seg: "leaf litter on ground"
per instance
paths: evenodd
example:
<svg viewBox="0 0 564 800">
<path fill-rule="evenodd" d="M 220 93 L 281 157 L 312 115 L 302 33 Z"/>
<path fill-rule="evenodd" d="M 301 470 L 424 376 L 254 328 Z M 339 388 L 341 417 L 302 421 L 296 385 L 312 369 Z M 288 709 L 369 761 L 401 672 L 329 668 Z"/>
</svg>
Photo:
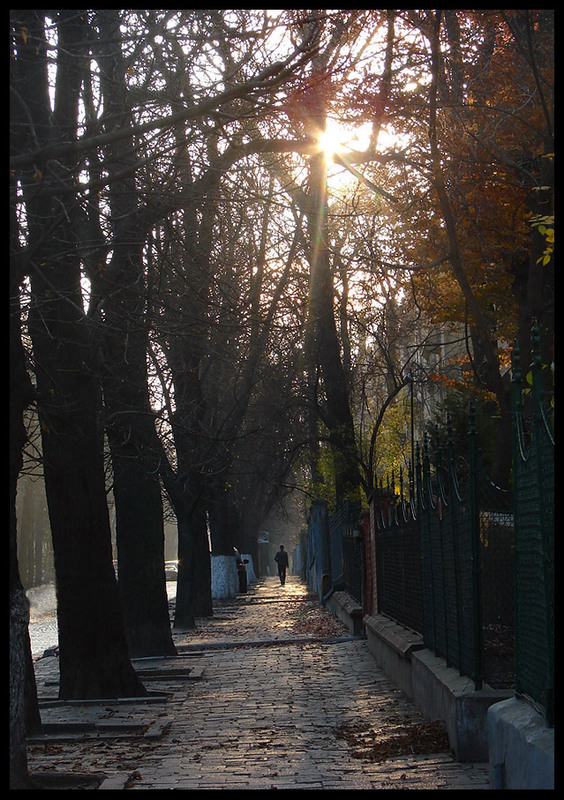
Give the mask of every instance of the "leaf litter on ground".
<svg viewBox="0 0 564 800">
<path fill-rule="evenodd" d="M 333 729 L 334 736 L 345 741 L 351 748 L 353 758 L 374 762 L 384 761 L 388 758 L 406 755 L 426 755 L 451 751 L 445 724 L 442 720 L 418 722 L 393 716 L 384 721 L 384 725 L 378 730 L 364 722 L 353 724 L 343 724 Z"/>
</svg>

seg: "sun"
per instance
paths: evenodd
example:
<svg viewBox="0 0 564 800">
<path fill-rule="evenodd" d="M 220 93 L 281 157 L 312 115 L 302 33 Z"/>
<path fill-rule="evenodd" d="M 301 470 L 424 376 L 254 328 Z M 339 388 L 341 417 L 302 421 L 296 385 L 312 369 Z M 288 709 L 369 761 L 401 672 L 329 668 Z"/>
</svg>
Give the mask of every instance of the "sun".
<svg viewBox="0 0 564 800">
<path fill-rule="evenodd" d="M 338 121 L 328 118 L 326 122 L 326 126 L 325 130 L 321 131 L 318 138 L 319 145 L 324 154 L 327 161 L 332 161 L 335 154 L 345 150 L 347 140 L 351 135 Z"/>
<path fill-rule="evenodd" d="M 369 146 L 372 128 L 372 123 L 368 122 L 352 123 L 346 123 L 334 118 L 327 117 L 325 131 L 320 132 L 318 139 L 320 148 L 324 152 L 327 162 L 333 161 L 335 155 L 350 153 L 354 151 L 364 151 Z"/>
<path fill-rule="evenodd" d="M 359 180 L 359 176 L 353 166 L 347 165 L 348 156 L 365 152 L 370 146 L 371 140 L 372 124 L 368 122 L 347 123 L 335 118 L 328 117 L 326 121 L 326 128 L 318 135 L 318 145 L 324 155 L 328 171 L 328 180 L 332 188 L 339 191 L 346 189 L 350 184 Z"/>
</svg>

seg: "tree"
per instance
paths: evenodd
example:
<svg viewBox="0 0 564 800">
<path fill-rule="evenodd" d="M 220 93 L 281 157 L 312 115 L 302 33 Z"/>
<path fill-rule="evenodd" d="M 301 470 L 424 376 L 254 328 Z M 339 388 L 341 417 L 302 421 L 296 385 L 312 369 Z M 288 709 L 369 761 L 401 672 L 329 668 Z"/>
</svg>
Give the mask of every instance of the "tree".
<svg viewBox="0 0 564 800">
<path fill-rule="evenodd" d="M 33 388 L 26 367 L 26 362 L 21 336 L 21 325 L 20 284 L 23 278 L 15 202 L 10 206 L 10 309 L 9 332 L 10 362 L 10 441 L 9 445 L 10 473 L 9 477 L 10 505 L 9 539 L 10 579 L 10 765 L 10 789 L 24 789 L 34 787 L 28 776 L 26 734 L 39 727 L 40 721 L 28 630 L 29 614 L 29 605 L 20 576 L 17 552 L 17 533 L 16 500 L 18 480 L 23 464 L 22 453 L 27 437 L 24 421 L 24 413 L 33 400 Z M 16 181 L 11 179 L 10 191 L 14 196 L 17 190 Z"/>
<path fill-rule="evenodd" d="M 105 426 L 112 458 L 120 596 L 130 655 L 136 657 L 175 654 L 170 627 L 164 568 L 164 529 L 161 490 L 154 447 L 156 435 L 148 397 L 146 353 L 148 342 L 143 291 L 145 281 L 143 252 L 145 233 L 137 212 L 139 201 L 135 184 L 133 129 L 125 80 L 126 64 L 122 50 L 118 13 L 115 9 L 96 12 L 100 38 L 95 50 L 100 64 L 100 88 L 105 110 L 105 128 L 108 132 L 130 128 L 131 135 L 111 145 L 103 159 L 109 185 L 108 199 L 111 218 L 110 236 L 112 256 L 100 283 L 102 294 L 99 309 L 103 316 L 104 392 Z M 130 173 L 126 176 L 118 174 L 125 169 Z"/>
<path fill-rule="evenodd" d="M 233 224 L 218 211 L 221 181 L 232 165 L 263 147 L 263 141 L 241 144 L 242 135 L 249 127 L 247 117 L 232 99 L 224 112 L 226 121 L 219 128 L 216 118 L 176 126 L 170 143 L 177 155 L 171 172 L 180 178 L 181 192 L 161 201 L 160 213 L 167 209 L 167 222 L 156 228 L 154 274 L 168 301 L 156 322 L 158 348 L 168 362 L 173 390 L 168 402 L 171 428 L 174 436 L 175 472 L 163 462 L 163 474 L 169 497 L 179 516 L 179 571 L 175 625 L 192 625 L 194 616 L 211 611 L 211 597 L 203 582 L 206 578 L 207 546 L 206 512 L 209 520 L 214 553 L 232 556 L 234 508 L 230 508 L 226 483 L 233 442 L 243 421 L 253 386 L 253 373 L 263 346 L 264 335 L 256 336 L 240 371 L 239 335 L 224 334 L 234 327 L 232 302 L 233 290 L 231 243 Z M 217 65 L 224 61 L 224 84 L 234 91 L 237 83 L 254 93 L 257 81 L 247 79 L 254 70 L 254 57 L 241 56 L 236 64 L 225 40 L 240 41 L 247 49 L 257 35 L 245 17 L 241 22 L 246 34 L 228 25 L 224 17 L 216 12 L 196 18 L 203 31 L 197 42 L 207 37 L 218 51 Z M 189 64 L 201 54 L 200 45 L 170 54 L 161 53 L 159 64 L 166 64 L 166 74 L 190 74 Z M 174 99 L 189 102 L 199 87 L 184 84 Z M 225 374 L 225 364 L 236 363 L 235 372 Z M 226 238 L 223 251 L 213 241 L 222 241 Z M 269 86 L 264 86 L 263 96 L 268 98 Z M 237 100 L 246 96 L 240 89 Z M 218 270 L 217 262 L 227 265 Z"/>
<path fill-rule="evenodd" d="M 218 179 L 213 177 L 211 186 L 207 186 L 200 203 L 197 188 L 194 197 L 187 198 L 178 226 L 170 220 L 161 226 L 153 241 L 155 252 L 151 269 L 163 290 L 165 304 L 157 323 L 156 346 L 167 362 L 163 365 L 155 352 L 154 360 L 161 376 L 166 368 L 171 380 L 162 384 L 172 435 L 176 470 L 171 469 L 169 457 L 164 462 L 163 480 L 177 518 L 179 566 L 174 624 L 177 628 L 194 627 L 195 617 L 213 614 L 203 466 L 206 461 L 204 442 L 206 407 L 201 385 L 201 365 L 205 357 L 210 325 L 208 315 L 211 269 L 209 261 L 215 215 L 215 203 L 207 194 L 213 195 Z M 187 167 L 183 174 L 187 186 L 194 183 Z"/>
<path fill-rule="evenodd" d="M 388 102 L 379 130 L 393 130 L 400 140 L 381 152 L 348 154 L 346 164 L 363 164 L 365 182 L 383 199 L 377 210 L 381 230 L 357 245 L 355 256 L 373 240 L 375 254 L 365 262 L 371 273 L 379 265 L 406 295 L 414 298 L 423 327 L 450 325 L 468 333 L 466 374 L 477 395 L 497 405 L 499 441 L 494 476 L 501 484 L 507 480 L 510 448 L 507 444 L 510 423 L 507 368 L 511 342 L 520 328 L 520 339 L 529 328 L 532 316 L 544 319 L 545 343 L 551 343 L 553 280 L 551 266 L 553 255 L 551 148 L 552 112 L 551 14 L 464 12 L 445 11 L 443 15 L 408 13 L 397 15 L 398 39 L 392 80 L 387 81 L 385 94 L 368 81 L 354 102 L 358 114 L 370 111 L 377 117 L 384 95 Z M 527 206 L 541 198 L 544 211 L 533 217 L 532 241 Z M 547 346 L 546 364 L 552 359 Z"/>
<path fill-rule="evenodd" d="M 442 16 L 437 12 L 433 25 L 431 36 L 432 62 L 432 78 L 430 98 L 430 152 L 433 185 L 438 197 L 441 211 L 447 232 L 450 264 L 473 321 L 478 346 L 476 350 L 482 356 L 481 373 L 486 386 L 495 394 L 501 414 L 500 441 L 498 448 L 499 458 L 494 467 L 494 479 L 503 484 L 507 481 L 510 465 L 511 406 L 509 383 L 502 377 L 496 343 L 492 335 L 491 314 L 487 312 L 477 290 L 472 285 L 469 276 L 469 259 L 463 256 L 460 234 L 464 226 L 464 216 L 456 211 L 456 204 L 450 199 L 438 145 L 438 103 L 442 74 L 439 34 Z M 457 100 L 463 91 L 462 82 L 465 69 L 459 54 L 459 19 L 449 11 L 445 22 L 451 45 L 455 53 L 453 71 L 455 78 L 451 83 L 450 94 Z M 503 142 L 498 129 L 495 146 L 501 154 L 514 141 L 515 131 L 502 131 L 510 141 Z M 521 209 L 520 220 L 523 226 L 524 195 L 522 187 L 513 185 L 517 190 L 513 210 Z M 536 259 L 531 268 L 537 279 L 533 285 L 543 284 Z M 473 189 L 465 193 L 468 206 L 472 201 Z M 538 299 L 533 302 L 537 314 L 543 311 Z M 535 146 L 543 146 L 546 139 L 544 132 Z M 497 63 L 495 49 L 491 59 L 490 67 Z M 550 188 L 541 189 L 542 194 L 550 194 Z M 500 197 L 496 207 L 504 207 Z M 501 165 L 495 164 L 492 169 L 499 171 Z M 542 297 L 542 293 L 537 290 L 535 294 L 537 298 Z M 484 147 L 479 137 L 476 145 Z M 546 122 L 551 129 L 550 114 Z M 515 115 L 511 121 L 515 127 Z M 539 250 L 533 247 L 536 256 Z M 523 198 L 519 203 L 518 194 Z M 522 139 L 519 146 L 524 147 Z"/>
<path fill-rule="evenodd" d="M 203 89 L 186 81 L 180 86 L 174 75 L 188 75 L 202 54 L 201 42 L 208 39 L 225 60 L 228 90 L 218 95 L 217 106 L 236 112 L 233 117 L 235 129 L 239 123 L 237 104 L 261 88 L 264 95 L 279 84 L 285 62 L 260 67 L 258 80 L 246 57 L 239 61 L 246 72 L 237 84 L 233 60 L 217 35 L 219 29 L 235 41 L 241 36 L 238 30 L 229 28 L 221 15 L 159 15 L 150 12 L 129 18 L 131 29 L 146 23 L 151 36 L 134 40 L 127 62 L 117 63 L 113 52 L 104 61 L 114 65 L 112 81 L 106 81 L 106 125 L 111 127 L 126 78 L 134 109 L 130 110 L 131 133 L 146 156 L 140 169 L 127 169 L 131 151 L 122 128 L 91 135 L 93 144 L 110 141 L 104 160 L 110 200 L 121 236 L 114 230 L 112 263 L 101 280 L 93 272 L 92 279 L 107 332 L 105 392 L 115 467 L 120 439 L 125 439 L 139 466 L 141 449 L 154 459 L 154 477 L 159 470 L 179 519 L 181 553 L 175 624 L 189 624 L 196 611 L 211 608 L 203 582 L 206 572 L 197 566 L 207 561 L 207 532 L 202 494 L 207 496 L 217 546 L 224 552 L 229 545 L 219 543 L 229 527 L 224 523 L 214 526 L 214 509 L 221 508 L 226 497 L 221 484 L 226 469 L 222 462 L 205 479 L 200 473 L 202 440 L 196 432 L 205 416 L 194 412 L 202 409 L 197 375 L 210 329 L 205 304 L 209 281 L 206 250 L 216 213 L 213 196 L 219 176 L 250 149 L 240 144 L 241 135 L 235 130 L 226 139 L 227 149 L 213 151 L 214 143 L 220 136 L 215 103 L 203 102 L 200 114 L 193 115 L 193 97 Z M 184 215 L 184 250 L 176 250 L 193 284 L 198 269 L 203 279 L 195 291 L 199 302 L 194 309 L 185 301 L 175 303 L 178 281 L 173 278 L 172 303 L 175 312 L 191 313 L 191 336 L 183 339 L 156 334 L 160 349 L 169 359 L 175 387 L 171 422 L 175 437 L 175 470 L 157 442 L 148 446 L 150 417 L 143 395 L 142 340 L 145 324 L 167 325 L 168 315 L 159 319 L 141 318 L 139 300 L 130 290 L 143 280 L 139 249 L 143 234 L 154 244 L 160 237 L 154 234 L 164 220 Z M 163 120 L 159 141 L 166 146 L 157 151 L 149 134 L 152 119 Z M 123 376 L 138 380 L 137 413 L 133 403 L 123 405 L 123 396 L 134 383 Z M 168 182 L 157 194 L 151 189 L 168 166 Z M 177 39 L 158 40 L 163 29 L 169 31 L 174 22 Z M 145 188 L 138 192 L 137 213 L 133 215 L 131 204 L 137 185 Z M 123 484 L 123 471 L 114 471 L 116 489 Z M 200 159 L 193 176 L 187 163 L 195 156 Z M 188 569 L 200 583 L 189 583 L 183 577 Z M 156 276 L 155 284 L 162 284 L 158 263 L 150 276 Z M 201 33 L 192 33 L 186 19 L 201 28 Z M 136 356 L 136 367 L 125 368 L 125 352 L 130 363 Z M 249 34 L 240 41 L 261 36 L 249 28 Z M 189 110 L 169 113 L 180 104 Z M 113 36 L 105 39 L 119 39 L 114 20 Z M 138 73 L 132 66 L 138 58 L 141 67 Z M 145 434 L 132 434 L 145 424 Z M 113 172 L 116 156 L 121 172 Z M 130 246 L 116 247 L 122 239 Z M 167 222 L 166 230 L 179 230 Z M 146 58 L 150 46 L 154 59 Z M 201 242 L 195 249 L 191 237 Z M 182 39 L 183 49 L 173 46 Z M 113 81 L 122 75 L 117 89 Z M 131 325 L 125 336 L 123 324 Z M 137 429 L 130 424 L 136 415 Z M 217 130 L 210 136 L 210 123 Z M 153 305 L 147 297 L 147 311 Z M 193 606 L 189 611 L 183 598 Z M 206 210 L 200 220 L 200 207 Z M 137 242 L 135 254 L 131 242 Z"/>
<path fill-rule="evenodd" d="M 80 261 L 73 229 L 74 208 L 71 193 L 59 192 L 75 180 L 77 164 L 72 160 L 36 160 L 34 170 L 22 170 L 17 176 L 26 212 L 25 248 L 22 274 L 29 275 L 32 295 L 27 322 L 33 346 L 37 406 L 41 425 L 45 480 L 53 542 L 57 587 L 60 660 L 60 697 L 82 698 L 142 695 L 146 693 L 129 661 L 112 562 L 109 519 L 105 493 L 102 436 L 99 425 L 100 395 L 93 365 L 93 331 L 82 310 Z M 23 11 L 13 15 L 14 49 L 13 82 L 17 100 L 14 117 L 20 154 L 38 147 L 48 147 L 53 140 L 76 137 L 81 70 L 76 68 L 85 56 L 86 16 L 79 12 L 60 12 L 57 19 L 59 54 L 53 111 L 50 106 L 44 16 L 41 12 Z"/>
<path fill-rule="evenodd" d="M 308 341 L 310 365 L 320 363 L 325 395 L 324 421 L 328 429 L 335 462 L 335 494 L 338 502 L 346 497 L 358 495 L 360 479 L 353 422 L 333 311 L 334 291 L 328 247 L 327 216 L 327 169 L 325 153 L 320 144 L 321 135 L 325 129 L 331 85 L 331 62 L 343 38 L 346 22 L 340 15 L 330 20 L 314 13 L 302 19 L 305 35 L 314 35 L 318 51 L 312 62 L 312 69 L 299 94 L 294 95 L 291 111 L 295 124 L 302 125 L 307 139 L 318 144 L 309 159 L 309 194 L 304 198 L 308 223 L 310 273 L 309 304 L 310 319 Z M 325 30 L 329 30 L 327 42 L 323 40 Z"/>
<path fill-rule="evenodd" d="M 369 164 L 361 154 L 352 154 L 347 160 L 366 164 L 364 175 L 377 185 L 384 181 L 395 201 L 383 206 L 390 220 L 386 259 L 396 269 L 410 270 L 417 301 L 430 323 L 455 323 L 467 329 L 474 389 L 495 398 L 500 419 L 495 478 L 503 484 L 508 477 L 509 386 L 507 372 L 509 347 L 519 329 L 522 336 L 533 315 L 545 318 L 546 340 L 550 341 L 552 285 L 551 257 L 542 233 L 530 229 L 528 206 L 540 198 L 546 203 L 538 221 L 543 230 L 551 230 L 552 49 L 553 25 L 551 12 L 440 11 L 400 12 L 397 23 L 402 33 L 398 46 L 385 126 L 400 137 L 401 145 L 374 156 Z M 360 95 L 357 103 L 365 108 L 372 102 L 368 91 Z"/>
<path fill-rule="evenodd" d="M 18 169 L 35 159 L 58 156 L 76 165 L 85 156 L 89 172 L 89 183 L 79 185 L 87 201 L 74 207 L 74 229 L 81 252 L 81 261 L 92 285 L 89 319 L 103 321 L 102 328 L 91 327 L 91 332 L 103 332 L 102 360 L 96 363 L 97 375 L 104 374 L 105 409 L 114 465 L 114 480 L 120 532 L 132 531 L 135 505 L 130 501 L 143 483 L 151 491 L 156 512 L 152 529 L 160 527 L 156 477 L 161 451 L 152 434 L 144 374 L 144 356 L 147 341 L 142 299 L 132 288 L 144 279 L 142 245 L 155 223 L 183 207 L 186 199 L 182 168 L 175 168 L 175 158 L 167 161 L 167 152 L 180 153 L 185 146 L 185 136 L 181 136 L 178 148 L 173 133 L 186 125 L 190 138 L 190 121 L 198 133 L 208 114 L 212 117 L 217 109 L 272 90 L 292 74 L 287 65 L 302 58 L 302 49 L 293 49 L 286 61 L 262 64 L 258 73 L 249 67 L 240 82 L 195 105 L 192 92 L 202 95 L 200 85 L 185 90 L 183 107 L 178 111 L 178 96 L 172 83 L 167 90 L 148 97 L 150 85 L 159 87 L 160 71 L 170 80 L 169 62 L 158 38 L 173 20 L 178 35 L 190 44 L 179 60 L 201 57 L 199 35 L 190 40 L 190 20 L 200 22 L 212 42 L 219 21 L 214 15 L 139 13 L 127 17 L 133 31 L 147 23 L 151 36 L 131 40 L 126 63 L 109 41 L 121 39 L 113 12 L 99 12 L 97 24 L 105 30 L 102 43 L 97 45 L 93 25 L 83 31 L 88 46 L 101 63 L 113 66 L 113 74 L 106 78 L 102 68 L 99 89 L 85 79 L 83 99 L 87 121 L 80 141 L 73 135 L 65 142 L 35 142 L 33 155 L 22 153 L 11 161 Z M 139 586 L 139 562 L 123 555 L 126 541 L 134 548 L 131 534 L 118 536 L 122 595 L 126 598 L 125 608 L 135 605 L 134 583 Z M 139 604 L 128 617 L 130 644 L 138 654 L 141 640 L 150 647 L 138 627 Z M 128 110 L 129 125 L 116 126 L 120 95 L 125 90 L 125 78 L 133 106 Z M 147 176 L 153 181 L 172 162 L 168 184 L 158 196 L 153 190 L 154 182 L 143 183 Z M 157 592 L 161 568 L 157 554 L 144 562 Z M 232 147 L 221 154 L 227 166 L 245 154 L 245 148 Z M 131 151 L 132 141 L 144 153 L 145 171 L 139 167 Z M 164 620 L 163 591 L 152 606 L 148 592 L 149 611 L 154 607 Z M 157 146 L 163 136 L 151 137 L 155 129 L 164 131 L 165 143 L 164 156 Z M 105 115 L 100 119 L 96 106 L 103 94 Z M 150 67 L 146 46 L 151 45 L 155 57 Z M 132 68 L 138 58 L 143 68 L 137 74 Z M 109 226 L 105 219 L 107 207 L 113 215 Z M 131 198 L 139 185 L 145 188 L 137 193 L 137 203 Z M 66 197 L 72 196 L 72 185 L 66 186 Z M 128 480 L 135 469 L 138 480 Z M 106 264 L 107 252 L 112 252 L 111 262 Z M 161 470 L 171 476 L 165 462 Z M 105 36 L 113 24 L 112 38 Z M 216 157 L 214 167 L 223 170 Z M 104 58 L 98 55 L 106 47 Z M 177 58 L 180 51 L 172 47 Z"/>
<path fill-rule="evenodd" d="M 287 286 L 295 245 L 290 247 L 280 274 L 266 268 L 267 255 L 277 248 L 266 243 L 274 239 L 271 190 L 259 188 L 266 174 L 255 158 L 251 171 L 246 163 L 238 167 L 239 185 L 248 185 L 248 194 L 228 198 L 230 215 L 220 215 L 220 179 L 223 174 L 213 162 L 196 183 L 187 169 L 184 182 L 193 186 L 194 200 L 187 202 L 179 225 L 165 225 L 156 249 L 166 270 L 167 282 L 163 283 L 162 268 L 157 268 L 167 301 L 158 325 L 158 340 L 174 390 L 167 400 L 181 485 L 169 492 L 173 502 L 189 508 L 184 536 L 179 522 L 179 554 L 180 564 L 175 625 L 192 625 L 194 616 L 201 616 L 207 594 L 203 582 L 208 546 L 206 520 L 207 511 L 214 554 L 231 558 L 234 544 L 241 545 L 242 532 L 236 522 L 242 512 L 235 465 L 241 447 L 255 432 L 253 422 L 249 433 L 248 415 L 264 373 L 282 295 Z M 194 556 L 195 534 L 202 543 L 202 550 Z M 260 484 L 266 482 L 266 475 L 254 472 Z M 186 584 L 193 589 L 198 578 L 197 591 L 185 591 Z M 183 569 L 189 575 L 186 583 L 182 578 Z M 193 530 L 199 519 L 199 535 Z M 271 255 L 268 260 L 273 263 L 279 257 Z"/>
</svg>

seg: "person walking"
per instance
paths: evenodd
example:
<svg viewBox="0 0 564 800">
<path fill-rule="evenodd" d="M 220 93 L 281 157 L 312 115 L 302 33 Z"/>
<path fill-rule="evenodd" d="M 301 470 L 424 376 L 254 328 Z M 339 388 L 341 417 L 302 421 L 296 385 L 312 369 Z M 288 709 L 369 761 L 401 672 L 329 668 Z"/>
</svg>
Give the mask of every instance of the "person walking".
<svg viewBox="0 0 564 800">
<path fill-rule="evenodd" d="M 286 575 L 286 570 L 287 570 L 289 561 L 287 552 L 285 550 L 283 545 L 280 545 L 280 549 L 276 553 L 274 558 L 277 563 L 278 567 L 278 572 L 282 587 L 285 583 Z"/>
</svg>

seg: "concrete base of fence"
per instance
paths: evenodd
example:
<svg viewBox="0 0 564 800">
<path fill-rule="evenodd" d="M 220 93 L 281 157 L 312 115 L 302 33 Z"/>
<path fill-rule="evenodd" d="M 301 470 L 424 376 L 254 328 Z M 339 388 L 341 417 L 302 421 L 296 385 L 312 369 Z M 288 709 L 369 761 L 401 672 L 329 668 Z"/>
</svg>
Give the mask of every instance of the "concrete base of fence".
<svg viewBox="0 0 564 800">
<path fill-rule="evenodd" d="M 555 760 L 554 743 L 554 729 L 546 727 L 545 719 L 526 702 L 514 697 L 491 706 L 488 711 L 487 722 L 489 746 L 490 778 L 490 787 L 496 789 L 554 789 Z"/>
<path fill-rule="evenodd" d="M 359 636 L 363 635 L 362 606 L 350 595 L 345 591 L 335 591 L 327 599 L 325 605 L 332 613 L 346 625 L 350 633 L 355 636 Z"/>
<path fill-rule="evenodd" d="M 423 640 L 421 635 L 404 627 L 382 615 L 364 616 L 364 624 L 368 646 L 376 662 L 402 691 L 411 698 L 413 698 L 413 689 L 411 675 L 411 656 L 414 651 L 423 648 Z"/>
<path fill-rule="evenodd" d="M 487 710 L 492 705 L 513 695 L 511 690 L 495 690 L 486 685 L 480 690 L 476 691 L 472 680 L 459 674 L 458 670 L 446 666 L 446 662 L 428 650 L 422 650 L 413 654 L 412 665 L 413 699 L 427 719 L 444 719 L 452 749 L 459 761 L 477 761 L 484 762 L 489 760 L 487 732 Z"/>
<path fill-rule="evenodd" d="M 487 686 L 476 692 L 470 679 L 459 675 L 458 671 L 447 666 L 444 660 L 423 647 L 422 636 L 380 615 L 364 618 L 368 645 L 377 662 L 395 684 L 413 700 L 425 717 L 431 720 L 441 719 L 445 722 L 451 747 L 459 761 L 488 761 L 487 712 L 491 705 L 512 696 L 511 690 L 494 690 Z"/>
</svg>

